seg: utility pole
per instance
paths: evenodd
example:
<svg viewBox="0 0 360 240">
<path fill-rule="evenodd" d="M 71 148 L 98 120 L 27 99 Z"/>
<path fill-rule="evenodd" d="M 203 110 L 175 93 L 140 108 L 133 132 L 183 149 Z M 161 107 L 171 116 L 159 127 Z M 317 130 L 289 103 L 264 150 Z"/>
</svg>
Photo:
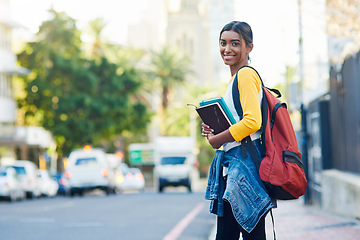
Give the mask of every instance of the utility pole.
<svg viewBox="0 0 360 240">
<path fill-rule="evenodd" d="M 304 169 L 307 176 L 309 171 L 309 166 L 307 140 L 307 127 L 306 120 L 307 110 L 304 105 L 304 96 L 303 92 L 304 82 L 304 69 L 303 46 L 302 23 L 301 0 L 298 0 L 298 6 L 299 28 L 299 82 L 298 86 L 299 98 L 298 102 L 301 115 L 301 130 L 300 147 L 302 155 L 302 159 L 304 164 Z M 311 201 L 310 191 L 305 192 L 304 203 L 310 205 Z"/>
<path fill-rule="evenodd" d="M 298 8 L 299 26 L 299 79 L 299 90 L 298 88 L 299 96 L 299 105 L 302 105 L 304 101 L 303 91 L 304 83 L 304 69 L 303 50 L 303 46 L 302 19 L 302 10 L 301 5 L 302 1 L 300 0 L 298 0 Z"/>
</svg>

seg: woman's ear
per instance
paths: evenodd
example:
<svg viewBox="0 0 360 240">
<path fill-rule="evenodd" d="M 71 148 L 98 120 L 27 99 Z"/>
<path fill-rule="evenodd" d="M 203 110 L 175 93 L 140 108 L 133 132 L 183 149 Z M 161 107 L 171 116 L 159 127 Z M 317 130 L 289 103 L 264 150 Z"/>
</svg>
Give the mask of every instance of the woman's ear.
<svg viewBox="0 0 360 240">
<path fill-rule="evenodd" d="M 252 51 L 253 47 L 253 43 L 251 43 L 247 45 L 247 54 L 248 54 Z"/>
</svg>

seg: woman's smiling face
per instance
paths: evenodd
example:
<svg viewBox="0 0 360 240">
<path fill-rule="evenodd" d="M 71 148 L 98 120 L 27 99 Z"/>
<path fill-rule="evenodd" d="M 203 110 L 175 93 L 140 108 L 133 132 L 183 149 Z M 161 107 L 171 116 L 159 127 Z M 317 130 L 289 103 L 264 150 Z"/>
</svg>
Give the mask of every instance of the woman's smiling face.
<svg viewBox="0 0 360 240">
<path fill-rule="evenodd" d="M 231 69 L 237 70 L 241 67 L 248 64 L 248 54 L 251 52 L 252 48 L 252 43 L 247 46 L 240 34 L 234 31 L 230 30 L 231 31 L 225 31 L 221 34 L 220 41 L 220 53 L 223 60 L 225 64 L 230 66 Z"/>
</svg>

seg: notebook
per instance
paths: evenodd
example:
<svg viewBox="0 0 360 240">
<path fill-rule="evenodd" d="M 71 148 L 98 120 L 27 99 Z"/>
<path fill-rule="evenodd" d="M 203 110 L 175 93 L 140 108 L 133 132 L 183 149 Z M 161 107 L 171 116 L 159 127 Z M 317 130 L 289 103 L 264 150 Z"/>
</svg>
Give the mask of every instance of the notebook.
<svg viewBox="0 0 360 240">
<path fill-rule="evenodd" d="M 199 107 L 195 107 L 198 114 L 204 123 L 210 126 L 214 131 L 215 135 L 229 128 L 232 124 L 236 123 L 235 120 L 226 104 L 222 97 L 217 97 L 219 98 L 214 98 L 202 101 Z"/>
</svg>

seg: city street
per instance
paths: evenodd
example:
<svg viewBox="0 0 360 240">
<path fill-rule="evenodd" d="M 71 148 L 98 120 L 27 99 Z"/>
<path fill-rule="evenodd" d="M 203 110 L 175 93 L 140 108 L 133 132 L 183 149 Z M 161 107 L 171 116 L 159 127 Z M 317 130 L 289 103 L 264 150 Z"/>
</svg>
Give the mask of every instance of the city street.
<svg viewBox="0 0 360 240">
<path fill-rule="evenodd" d="M 204 192 L 188 193 L 186 189 L 168 188 L 162 194 L 149 190 L 142 192 L 131 192 L 107 196 L 100 192 L 94 192 L 81 197 L 66 197 L 44 198 L 11 203 L 0 201 L 0 240 L 46 240 L 50 239 L 93 240 L 105 239 L 134 240 L 214 240 L 216 219 L 214 215 L 208 213 L 209 202 L 204 199 Z M 336 240 L 340 235 L 342 240 L 360 240 L 360 222 L 355 219 L 343 217 L 327 213 L 316 207 L 303 205 L 303 199 L 288 201 L 278 201 L 278 208 L 274 210 L 276 239 L 281 240 Z M 270 215 L 267 215 L 266 222 L 267 239 L 273 240 L 273 229 Z"/>
<path fill-rule="evenodd" d="M 189 193 L 184 189 L 169 189 L 161 194 L 151 191 L 126 193 L 107 196 L 102 193 L 97 192 L 81 197 L 62 197 L 37 199 L 11 203 L 0 201 L 0 240 L 46 240 L 50 239 L 91 240 L 107 239 L 128 240 L 206 240 L 215 222 L 215 217 L 208 213 L 208 203 L 204 198 L 204 193 Z"/>
</svg>

